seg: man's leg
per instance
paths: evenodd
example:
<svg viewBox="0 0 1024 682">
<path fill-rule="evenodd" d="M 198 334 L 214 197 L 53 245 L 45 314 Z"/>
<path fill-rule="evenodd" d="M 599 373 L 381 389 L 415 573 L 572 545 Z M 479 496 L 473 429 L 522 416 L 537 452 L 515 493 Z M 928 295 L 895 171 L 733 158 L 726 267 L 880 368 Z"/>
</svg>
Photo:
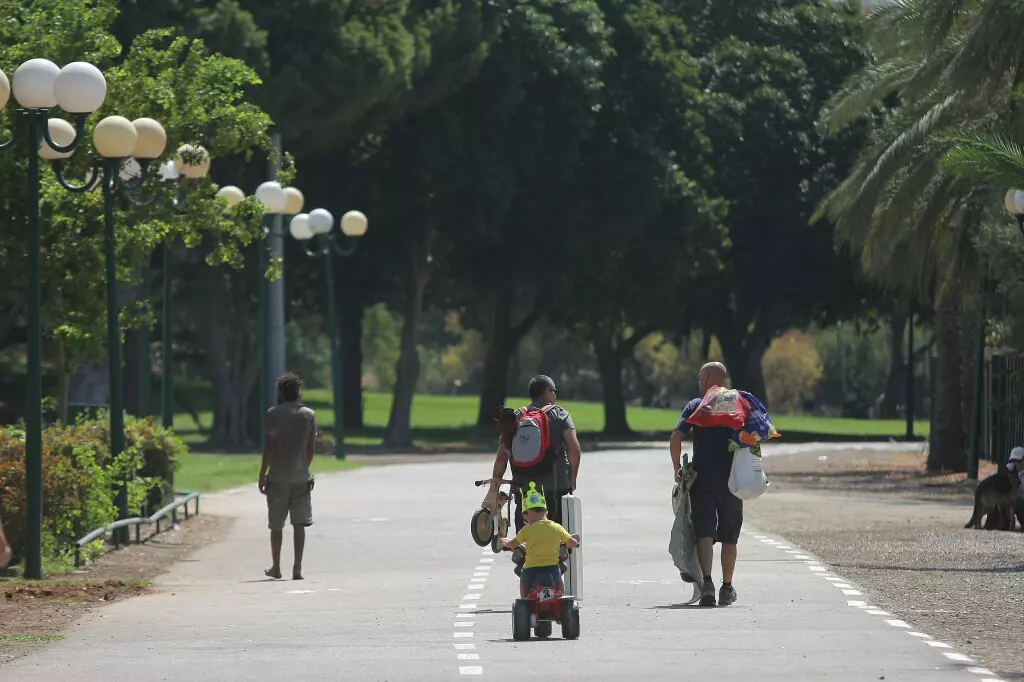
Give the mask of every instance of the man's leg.
<svg viewBox="0 0 1024 682">
<path fill-rule="evenodd" d="M 712 606 L 716 604 L 715 587 L 711 576 L 713 561 L 713 545 L 715 540 L 717 519 L 714 501 L 714 497 L 707 491 L 694 489 L 690 491 L 691 519 L 697 543 L 698 558 L 703 576 L 700 606 Z"/>
<path fill-rule="evenodd" d="M 519 484 L 513 484 L 512 488 L 514 505 L 515 509 L 514 514 L 514 523 L 517 535 L 526 524 L 522 511 L 522 499 Z"/>
<path fill-rule="evenodd" d="M 711 577 L 713 565 L 713 537 L 700 537 L 697 541 L 698 558 L 704 578 L 707 579 Z"/>
<path fill-rule="evenodd" d="M 293 525 L 294 537 L 294 553 L 293 576 L 293 580 L 302 580 L 302 560 L 304 548 L 305 536 L 305 527 L 301 525 Z"/>
<path fill-rule="evenodd" d="M 293 487 L 290 502 L 290 515 L 294 533 L 294 549 L 293 580 L 303 580 L 302 563 L 305 539 L 305 534 L 306 527 L 312 525 L 313 521 L 311 502 L 311 490 L 308 484 L 298 484 Z"/>
<path fill-rule="evenodd" d="M 264 571 L 266 575 L 273 578 L 281 578 L 282 576 L 280 569 L 280 561 L 283 538 L 283 530 L 271 530 L 270 535 L 270 540 L 272 559 L 272 566 Z"/>
<path fill-rule="evenodd" d="M 719 538 L 722 544 L 721 559 L 723 578 L 723 583 L 719 596 L 719 604 L 724 606 L 734 603 L 737 597 L 735 589 L 732 585 L 738 552 L 737 546 L 743 519 L 743 502 L 724 487 L 719 493 L 717 501 Z"/>
<path fill-rule="evenodd" d="M 288 513 L 288 489 L 286 485 L 283 491 L 281 485 L 269 481 L 266 491 L 266 496 L 268 508 L 268 525 L 270 532 L 270 541 L 272 560 L 272 565 L 264 571 L 266 576 L 274 578 L 281 578 L 280 561 L 283 538 L 283 530 Z"/>
<path fill-rule="evenodd" d="M 737 544 L 730 544 L 722 543 L 721 558 L 723 577 L 723 583 L 728 584 L 732 584 L 738 553 L 738 548 Z"/>
</svg>

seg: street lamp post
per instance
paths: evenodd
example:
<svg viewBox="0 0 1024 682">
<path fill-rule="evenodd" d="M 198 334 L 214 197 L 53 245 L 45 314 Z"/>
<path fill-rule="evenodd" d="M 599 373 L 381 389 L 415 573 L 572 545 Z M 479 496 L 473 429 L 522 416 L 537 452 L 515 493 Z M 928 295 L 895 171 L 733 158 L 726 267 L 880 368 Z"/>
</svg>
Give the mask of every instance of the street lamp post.
<svg viewBox="0 0 1024 682">
<path fill-rule="evenodd" d="M 308 214 L 295 215 L 289 227 L 292 237 L 304 243 L 317 236 L 317 250 L 305 249 L 308 256 L 322 259 L 324 265 L 325 281 L 327 292 L 328 323 L 331 352 L 332 385 L 335 439 L 334 452 L 336 459 L 345 459 L 343 394 L 341 376 L 341 363 L 336 313 L 333 254 L 345 257 L 353 254 L 357 247 L 357 240 L 367 232 L 368 224 L 366 216 L 358 211 L 350 211 L 343 216 L 341 222 L 341 231 L 345 237 L 352 239 L 352 245 L 347 249 L 340 245 L 332 231 L 335 220 L 329 211 L 317 208 Z"/>
<path fill-rule="evenodd" d="M 173 320 L 173 238 L 168 234 L 163 243 L 163 290 L 161 355 L 162 353 L 162 384 L 161 409 L 162 425 L 166 428 L 173 428 L 174 414 Z M 207 175 L 211 164 L 209 155 L 204 147 L 186 144 L 179 147 L 175 159 L 168 162 L 160 168 L 160 176 L 166 181 L 178 181 L 184 183 L 198 181 Z M 182 191 L 174 200 L 175 209 L 184 210 L 187 206 L 187 196 L 182 186 Z"/>
<path fill-rule="evenodd" d="M 61 69 L 48 59 L 32 59 L 19 66 L 14 75 L 13 93 L 19 107 L 15 112 L 27 129 L 28 179 L 28 225 L 29 229 L 26 302 L 27 318 L 27 358 L 25 431 L 27 506 L 26 551 L 24 577 L 31 579 L 41 579 L 42 571 L 43 480 L 42 461 L 41 274 L 41 243 L 39 205 L 39 157 L 45 154 L 70 155 L 82 138 L 88 116 L 102 106 L 106 95 L 106 82 L 101 72 L 93 65 L 83 62 L 73 62 Z M 13 88 L 6 75 L 0 70 L 0 110 L 6 106 Z M 60 119 L 50 119 L 51 110 L 58 106 L 75 119 L 75 127 Z M 18 139 L 16 134 L 0 145 L 0 149 L 11 149 Z"/>
<path fill-rule="evenodd" d="M 301 211 L 303 202 L 303 194 L 294 188 L 283 188 L 276 180 L 261 183 L 254 195 L 264 205 L 264 238 L 259 241 L 257 245 L 259 256 L 259 340 L 260 378 L 259 386 L 260 406 L 260 433 L 261 451 L 266 449 L 265 418 L 274 398 L 274 379 L 271 375 L 268 334 L 270 321 L 269 299 L 270 293 L 266 273 L 270 264 L 270 256 L 268 239 L 271 234 L 276 215 L 295 215 Z"/>
<path fill-rule="evenodd" d="M 109 385 L 110 453 L 112 462 L 124 452 L 124 415 L 117 271 L 116 266 L 116 240 L 114 216 L 115 201 L 119 193 L 137 191 L 148 176 L 150 164 L 163 153 L 166 145 L 166 134 L 162 126 L 153 119 L 141 118 L 134 121 L 118 116 L 108 116 L 98 123 L 93 134 L 93 141 L 98 157 L 93 160 L 89 175 L 83 184 L 75 185 L 65 177 L 66 165 L 63 157 L 52 160 L 59 184 L 72 192 L 84 192 L 101 189 L 104 200 L 105 266 L 107 309 L 107 332 Z M 128 517 L 127 479 L 119 481 L 116 501 L 121 519 Z M 139 167 L 137 176 L 123 169 L 133 158 Z M 122 541 L 127 541 L 128 527 L 118 530 Z"/>
</svg>

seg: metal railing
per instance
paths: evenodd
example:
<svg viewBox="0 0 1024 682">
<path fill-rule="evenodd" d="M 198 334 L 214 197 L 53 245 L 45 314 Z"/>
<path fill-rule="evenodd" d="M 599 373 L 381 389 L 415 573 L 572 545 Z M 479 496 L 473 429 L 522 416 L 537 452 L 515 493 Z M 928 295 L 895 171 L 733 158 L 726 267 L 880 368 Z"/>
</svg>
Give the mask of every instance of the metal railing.
<svg viewBox="0 0 1024 682">
<path fill-rule="evenodd" d="M 135 526 L 135 543 L 140 545 L 140 526 L 145 525 L 155 525 L 155 535 L 161 532 L 161 521 L 170 515 L 172 528 L 177 522 L 177 513 L 179 508 L 183 508 L 184 516 L 186 520 L 190 518 L 188 505 L 189 501 L 195 501 L 193 514 L 199 515 L 199 492 L 177 491 L 174 494 L 180 498 L 162 508 L 149 517 L 135 517 L 118 520 L 106 526 L 94 530 L 76 542 L 74 566 L 79 569 L 81 562 L 81 549 L 85 546 L 108 533 L 121 528 Z M 120 547 L 120 534 L 114 532 L 113 537 L 116 549 Z"/>
<path fill-rule="evenodd" d="M 1024 354 L 995 352 L 987 358 L 984 376 L 982 437 L 982 448 L 981 457 L 995 462 L 1001 466 L 1005 465 L 1012 447 L 1024 444 Z"/>
</svg>

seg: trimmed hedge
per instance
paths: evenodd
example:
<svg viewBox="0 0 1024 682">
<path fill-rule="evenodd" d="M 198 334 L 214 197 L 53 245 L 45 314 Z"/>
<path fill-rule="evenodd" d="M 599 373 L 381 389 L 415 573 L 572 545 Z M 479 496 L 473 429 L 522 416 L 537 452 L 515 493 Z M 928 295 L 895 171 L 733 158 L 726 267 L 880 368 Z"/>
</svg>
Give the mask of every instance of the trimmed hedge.
<svg viewBox="0 0 1024 682">
<path fill-rule="evenodd" d="M 110 455 L 108 422 L 103 414 L 97 419 L 82 419 L 71 425 L 56 424 L 45 428 L 43 433 L 44 525 L 44 553 L 53 560 L 66 557 L 78 539 L 94 529 L 117 520 L 116 493 L 118 484 L 127 473 L 130 514 L 138 515 L 146 504 L 153 510 L 171 497 L 171 479 L 179 458 L 187 453 L 187 448 L 178 437 L 152 420 L 125 417 L 125 451 L 113 461 Z M 23 557 L 26 524 L 25 443 L 24 430 L 21 426 L 0 428 L 0 513 L 8 540 L 16 557 Z M 102 551 L 102 541 L 97 541 L 86 554 Z"/>
</svg>

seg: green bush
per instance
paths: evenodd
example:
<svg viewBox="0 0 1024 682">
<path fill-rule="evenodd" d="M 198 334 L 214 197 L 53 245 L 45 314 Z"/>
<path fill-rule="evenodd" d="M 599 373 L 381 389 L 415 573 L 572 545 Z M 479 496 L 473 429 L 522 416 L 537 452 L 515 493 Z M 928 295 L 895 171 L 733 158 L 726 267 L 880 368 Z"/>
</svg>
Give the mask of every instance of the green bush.
<svg viewBox="0 0 1024 682">
<path fill-rule="evenodd" d="M 117 519 L 116 494 L 119 481 L 128 479 L 129 513 L 138 515 L 146 503 L 158 505 L 171 495 L 169 480 L 179 458 L 188 451 L 173 433 L 146 419 L 127 418 L 125 426 L 125 451 L 115 459 L 110 456 L 108 423 L 104 414 L 99 419 L 79 421 L 72 425 L 52 425 L 43 431 L 44 549 L 52 560 L 73 550 L 75 541 L 92 530 L 110 523 Z M 0 428 L 0 513 L 8 539 L 16 555 L 23 556 L 26 519 L 25 438 L 22 427 Z M 102 543 L 97 542 L 94 551 L 100 549 Z"/>
</svg>

